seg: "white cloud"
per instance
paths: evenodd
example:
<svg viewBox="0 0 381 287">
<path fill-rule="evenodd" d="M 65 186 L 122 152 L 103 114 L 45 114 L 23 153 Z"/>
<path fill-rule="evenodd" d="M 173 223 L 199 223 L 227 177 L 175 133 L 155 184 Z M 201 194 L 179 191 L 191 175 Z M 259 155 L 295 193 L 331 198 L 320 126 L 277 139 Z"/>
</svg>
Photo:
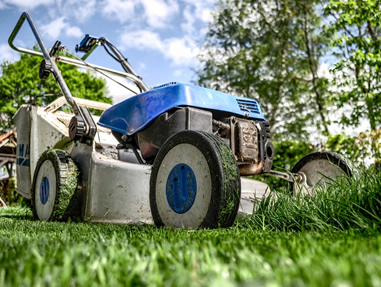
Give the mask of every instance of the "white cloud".
<svg viewBox="0 0 381 287">
<path fill-rule="evenodd" d="M 65 33 L 67 36 L 72 37 L 79 38 L 83 36 L 84 34 L 80 28 L 78 27 L 68 27 L 65 32 Z"/>
<path fill-rule="evenodd" d="M 140 64 L 139 62 L 139 70 L 142 71 L 146 70 L 147 67 L 145 66 L 147 65 L 141 62 Z"/>
<path fill-rule="evenodd" d="M 81 30 L 81 29 L 75 26 L 71 26 L 65 21 L 65 17 L 60 17 L 53 21 L 48 24 L 41 26 L 40 30 L 41 30 L 43 35 L 47 36 L 50 40 L 51 39 L 55 40 L 59 38 L 63 32 L 66 36 L 73 37 L 79 37 L 83 35 L 84 34 Z"/>
<path fill-rule="evenodd" d="M 162 51 L 164 50 L 164 45 L 158 33 L 147 30 L 140 30 L 138 31 L 128 32 L 124 33 L 121 37 L 121 42 L 123 43 L 124 47 L 128 47 L 144 49 L 150 49 Z"/>
<path fill-rule="evenodd" d="M 127 0 L 102 0 L 100 4 L 101 8 L 102 14 L 111 19 L 119 21 L 121 23 L 132 22 L 136 23 L 140 22 L 141 25 L 147 26 L 147 25 L 155 29 L 161 29 L 168 26 L 170 22 L 179 11 L 179 3 L 175 0 L 137 0 L 133 1 Z"/>
<path fill-rule="evenodd" d="M 149 26 L 156 28 L 163 28 L 167 26 L 169 21 L 173 18 L 173 16 L 179 12 L 179 6 L 176 0 L 171 0 L 167 1 L 161 0 L 140 0 L 144 8 L 144 12 L 146 20 Z"/>
<path fill-rule="evenodd" d="M 56 0 L 57 2 L 58 9 L 57 10 L 59 11 L 60 15 L 64 15 L 67 18 L 71 17 L 71 18 L 75 19 L 76 22 L 83 23 L 95 14 L 97 10 L 96 9 L 97 0 Z"/>
<path fill-rule="evenodd" d="M 188 37 L 178 38 L 166 39 L 164 42 L 166 47 L 165 54 L 167 58 L 172 60 L 175 65 L 192 65 L 195 60 L 199 50 L 196 45 L 192 39 Z"/>
<path fill-rule="evenodd" d="M 102 11 L 103 15 L 104 15 L 112 19 L 112 18 L 116 18 L 120 23 L 124 23 L 128 21 L 131 21 L 131 18 L 134 17 L 134 11 L 135 5 L 133 1 L 125 0 L 103 0 L 101 3 Z"/>
<path fill-rule="evenodd" d="M 44 40 L 56 40 L 65 36 L 79 38 L 84 34 L 79 27 L 84 27 L 96 20 L 116 31 L 110 31 L 110 35 L 126 31 L 121 37 L 117 48 L 131 48 L 151 51 L 160 53 L 169 65 L 177 67 L 175 74 L 181 76 L 181 71 L 180 66 L 186 68 L 197 65 L 197 56 L 200 52 L 196 42 L 204 33 L 203 27 L 211 18 L 211 12 L 218 0 L 83 0 L 0 0 L 0 9 L 21 8 L 28 10 L 36 7 L 41 8 L 30 14 L 40 15 L 34 18 L 42 35 Z M 119 23 L 128 23 L 128 27 L 123 27 Z M 139 69 L 144 70 L 144 66 Z"/>
<path fill-rule="evenodd" d="M 58 39 L 61 34 L 62 30 L 65 28 L 66 24 L 64 21 L 64 17 L 61 17 L 45 25 L 42 25 L 40 29 L 42 32 L 42 34 L 47 36 L 48 38 L 53 39 Z"/>
<path fill-rule="evenodd" d="M 20 58 L 18 53 L 12 49 L 10 48 L 8 44 L 1 44 L 0 47 L 0 60 L 1 64 L 4 60 L 11 62 L 17 61 Z"/>
<path fill-rule="evenodd" d="M 130 48 L 155 50 L 162 54 L 165 58 L 170 60 L 175 65 L 194 65 L 199 49 L 196 44 L 196 38 L 200 31 L 195 25 L 201 21 L 205 22 L 211 20 L 211 11 L 216 4 L 216 0 L 183 0 L 182 2 L 174 0 L 137 0 L 133 1 L 123 0 L 102 0 L 101 5 L 103 15 L 123 23 L 131 20 L 131 24 L 125 28 L 126 32 L 121 36 L 122 49 L 127 47 Z M 161 33 L 162 29 L 171 26 L 174 28 L 181 27 L 184 37 L 171 37 L 163 38 Z M 180 4 L 183 9 L 180 11 Z"/>
<path fill-rule="evenodd" d="M 174 65 L 193 65 L 199 50 L 195 42 L 191 37 L 185 36 L 182 38 L 172 38 L 162 39 L 158 33 L 146 30 L 139 30 L 141 31 L 127 32 L 122 35 L 121 40 L 124 46 L 123 48 L 127 48 L 144 49 L 155 50 L 161 53 L 167 59 L 171 60 Z"/>
<path fill-rule="evenodd" d="M 17 6 L 19 8 L 30 10 L 35 8 L 41 5 L 49 5 L 55 2 L 53 1 L 55 0 L 5 0 L 1 2 L 0 3 L 0 9 L 2 9 L 10 6 L 11 5 Z"/>
<path fill-rule="evenodd" d="M 175 77 L 179 77 L 183 75 L 183 70 L 175 70 L 173 74 L 174 74 Z"/>
<path fill-rule="evenodd" d="M 206 23 L 211 21 L 212 17 L 211 13 L 213 8 L 215 7 L 218 2 L 219 1 L 213 0 L 185 0 L 186 3 L 191 6 L 194 7 L 195 11 L 194 13 L 194 17 Z"/>
<path fill-rule="evenodd" d="M 192 14 L 192 9 L 190 5 L 188 5 L 184 10 L 183 15 L 185 22 L 181 24 L 182 29 L 184 32 L 185 33 L 189 35 L 193 34 L 195 31 L 194 25 L 195 21 L 195 16 L 193 12 Z"/>
</svg>

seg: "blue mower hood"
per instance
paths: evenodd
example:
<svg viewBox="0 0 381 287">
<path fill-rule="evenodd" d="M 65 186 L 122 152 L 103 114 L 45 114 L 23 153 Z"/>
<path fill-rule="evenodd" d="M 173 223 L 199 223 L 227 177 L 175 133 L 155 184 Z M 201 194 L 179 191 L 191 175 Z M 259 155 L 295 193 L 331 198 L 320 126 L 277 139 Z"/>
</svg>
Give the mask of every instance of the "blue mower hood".
<svg viewBox="0 0 381 287">
<path fill-rule="evenodd" d="M 198 108 L 211 111 L 220 111 L 229 113 L 235 115 L 260 120 L 265 120 L 262 112 L 258 104 L 255 100 L 231 95 L 213 90 L 191 85 L 174 83 L 161 86 L 129 98 L 119 103 L 104 111 L 98 123 L 99 125 L 129 136 L 144 129 L 150 122 L 163 113 L 176 107 L 187 106 Z"/>
</svg>

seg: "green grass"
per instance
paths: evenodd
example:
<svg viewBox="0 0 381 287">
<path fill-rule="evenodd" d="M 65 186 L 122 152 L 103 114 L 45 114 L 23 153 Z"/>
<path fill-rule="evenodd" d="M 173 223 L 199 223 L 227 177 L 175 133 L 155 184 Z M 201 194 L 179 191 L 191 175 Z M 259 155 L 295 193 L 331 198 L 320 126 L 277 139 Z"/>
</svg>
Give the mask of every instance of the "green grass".
<svg viewBox="0 0 381 287">
<path fill-rule="evenodd" d="M 380 210 L 379 201 L 381 175 L 374 173 L 356 181 L 339 183 L 329 190 L 330 196 L 319 195 L 315 198 L 295 199 L 285 194 L 278 194 L 278 201 L 269 201 L 262 203 L 257 214 L 235 224 L 232 228 L 211 230 L 179 230 L 143 225 L 116 225 L 33 221 L 30 210 L 18 207 L 0 209 L 0 286 L 210 286 L 381 286 L 381 237 L 379 221 Z M 345 190 L 348 196 L 340 197 L 336 188 Z"/>
<path fill-rule="evenodd" d="M 289 190 L 286 189 L 282 192 L 273 192 L 264 200 L 259 203 L 255 216 L 248 218 L 241 224 L 248 228 L 277 231 L 318 231 L 355 229 L 360 231 L 371 229 L 379 230 L 381 227 L 381 173 L 375 171 L 369 170 L 364 172 L 356 179 L 351 179 L 343 178 L 339 179 L 333 184 L 323 189 L 317 190 L 317 195 L 314 197 L 304 196 L 294 197 Z"/>
</svg>

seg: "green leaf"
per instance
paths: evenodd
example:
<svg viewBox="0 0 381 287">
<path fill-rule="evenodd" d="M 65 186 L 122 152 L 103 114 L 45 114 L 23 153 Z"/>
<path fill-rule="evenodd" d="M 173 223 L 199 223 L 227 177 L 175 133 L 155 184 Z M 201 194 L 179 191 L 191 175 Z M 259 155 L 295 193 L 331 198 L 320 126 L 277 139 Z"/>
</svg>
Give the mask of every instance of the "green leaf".
<svg viewBox="0 0 381 287">
<path fill-rule="evenodd" d="M 14 124 L 11 119 L 21 105 L 26 104 L 31 104 L 35 101 L 37 96 L 47 93 L 56 94 L 61 94 L 59 87 L 51 75 L 46 81 L 39 79 L 39 66 L 41 61 L 41 57 L 33 56 L 26 54 L 21 54 L 20 60 L 13 63 L 6 62 L 5 60 L 1 66 L 0 89 L 0 116 L 10 120 L 1 125 L 0 130 L 0 134 L 6 131 L 14 128 Z M 73 66 L 65 64 L 58 64 L 61 72 L 71 92 L 75 96 L 103 102 L 111 103 L 111 98 L 105 94 L 105 82 L 101 79 L 97 78 L 89 72 L 82 72 Z M 42 100 L 46 105 L 53 101 L 56 97 L 47 97 Z M 41 102 L 40 98 L 37 102 Z"/>
</svg>

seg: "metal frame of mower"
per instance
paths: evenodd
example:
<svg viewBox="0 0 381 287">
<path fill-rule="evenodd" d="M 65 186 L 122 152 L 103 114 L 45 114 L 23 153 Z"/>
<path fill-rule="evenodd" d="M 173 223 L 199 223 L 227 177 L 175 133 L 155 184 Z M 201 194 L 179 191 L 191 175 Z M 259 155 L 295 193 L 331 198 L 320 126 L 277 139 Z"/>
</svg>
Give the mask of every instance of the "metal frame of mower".
<svg viewBox="0 0 381 287">
<path fill-rule="evenodd" d="M 252 213 L 256 187 L 254 182 L 240 176 L 264 173 L 282 178 L 292 183 L 295 193 L 315 194 L 314 185 L 343 174 L 352 175 L 351 168 L 338 156 L 331 153 L 315 153 L 305 156 L 288 174 L 271 170 L 274 151 L 270 138 L 269 127 L 256 101 L 237 97 L 198 87 L 173 83 L 151 90 L 134 71 L 124 56 L 104 37 L 99 38 L 87 35 L 75 49 L 86 54 L 80 59 L 69 58 L 58 55 L 64 48 L 58 40 L 48 52 L 29 14 L 24 11 L 9 38 L 9 45 L 17 51 L 43 57 L 39 72 L 40 79 L 45 79 L 52 73 L 64 95 L 46 107 L 23 105 L 14 117 L 18 133 L 17 166 L 18 192 L 32 200 L 32 206 L 35 217 L 40 220 L 64 220 L 69 217 L 81 217 L 84 221 L 122 223 L 154 221 L 156 225 L 184 228 L 214 227 L 229 227 L 234 221 L 239 209 L 246 213 Z M 135 83 L 141 94 L 114 106 L 73 97 L 55 62 L 61 62 L 92 70 L 123 77 Z M 83 62 L 99 46 L 103 46 L 108 54 L 120 63 L 124 72 L 114 70 Z M 26 19 L 42 52 L 17 47 L 12 43 Z M 89 108 L 104 110 L 100 119 L 89 112 Z M 60 111 L 60 107 L 68 103 L 74 114 Z"/>
</svg>

